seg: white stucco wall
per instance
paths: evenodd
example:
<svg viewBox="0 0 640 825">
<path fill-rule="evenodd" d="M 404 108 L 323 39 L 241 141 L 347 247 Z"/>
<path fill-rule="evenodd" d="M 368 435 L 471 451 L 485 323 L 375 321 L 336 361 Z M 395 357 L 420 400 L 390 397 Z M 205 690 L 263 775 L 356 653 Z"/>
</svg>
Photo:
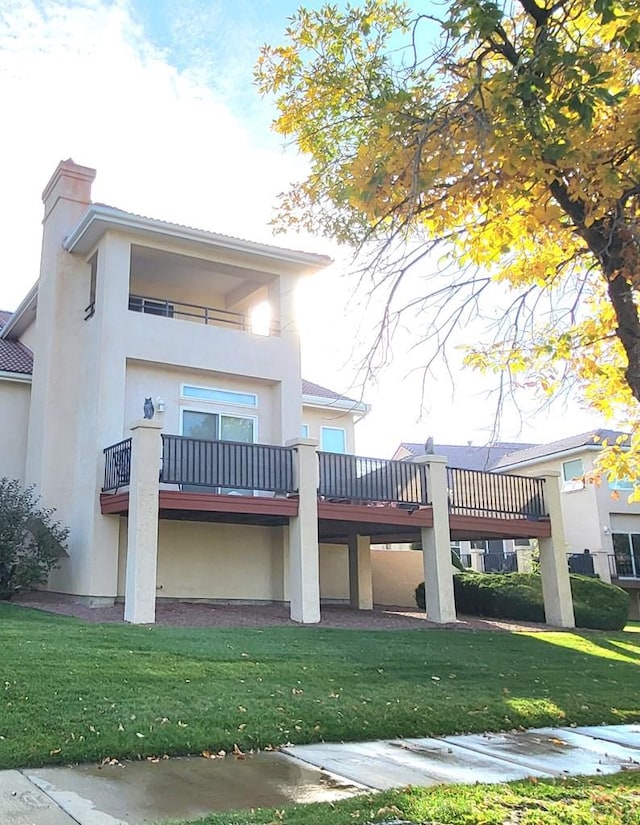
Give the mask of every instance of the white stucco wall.
<svg viewBox="0 0 640 825">
<path fill-rule="evenodd" d="M 0 476 L 24 482 L 31 384 L 30 383 L 0 379 Z"/>
</svg>

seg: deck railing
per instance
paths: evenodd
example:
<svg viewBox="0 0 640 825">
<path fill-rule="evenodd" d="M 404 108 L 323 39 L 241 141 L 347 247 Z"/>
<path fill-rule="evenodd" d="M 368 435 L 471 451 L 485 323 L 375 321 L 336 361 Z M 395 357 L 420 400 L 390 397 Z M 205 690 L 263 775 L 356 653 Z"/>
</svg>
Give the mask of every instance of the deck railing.
<svg viewBox="0 0 640 825">
<path fill-rule="evenodd" d="M 424 465 L 407 462 L 363 457 L 343 454 L 319 452 L 319 495 L 327 499 L 373 502 L 390 502 L 403 504 L 424 505 L 428 504 L 426 470 Z"/>
<path fill-rule="evenodd" d="M 160 477 L 160 482 L 202 489 L 206 488 L 215 492 L 228 493 L 238 490 L 270 492 L 284 494 L 294 492 L 293 449 L 277 446 L 229 441 L 216 441 L 162 434 L 162 467 Z"/>
<path fill-rule="evenodd" d="M 131 459 L 131 437 L 104 449 L 105 464 L 103 492 L 116 491 L 122 487 L 128 486 L 130 481 Z"/>
<path fill-rule="evenodd" d="M 448 467 L 447 471 L 450 512 L 457 515 L 481 516 L 500 518 L 520 518 L 534 520 L 547 516 L 544 498 L 544 480 L 539 478 L 478 471 Z"/>
<path fill-rule="evenodd" d="M 617 554 L 619 555 L 608 555 L 609 569 L 610 574 L 613 579 L 623 578 L 636 579 L 640 578 L 638 569 L 634 569 L 633 559 L 627 555 Z"/>
</svg>

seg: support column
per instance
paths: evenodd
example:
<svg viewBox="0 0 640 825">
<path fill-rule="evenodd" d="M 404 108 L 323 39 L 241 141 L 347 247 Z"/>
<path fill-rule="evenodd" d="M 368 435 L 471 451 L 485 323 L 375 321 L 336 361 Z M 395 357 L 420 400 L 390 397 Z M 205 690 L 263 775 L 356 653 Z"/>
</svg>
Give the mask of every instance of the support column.
<svg viewBox="0 0 640 825">
<path fill-rule="evenodd" d="M 129 495 L 128 538 L 126 570 L 124 620 L 136 624 L 151 624 L 155 622 L 158 530 L 159 464 L 161 453 L 161 438 L 162 422 L 147 419 L 136 422 L 132 427 L 132 447 Z"/>
<path fill-rule="evenodd" d="M 597 551 L 591 552 L 594 568 L 594 573 L 604 582 L 610 584 L 611 582 L 611 571 L 609 565 L 609 559 L 606 551 Z"/>
<path fill-rule="evenodd" d="M 485 550 L 471 549 L 469 553 L 471 560 L 471 569 L 475 572 L 484 572 L 484 556 Z"/>
<path fill-rule="evenodd" d="M 319 549 L 318 542 L 318 508 L 317 504 L 318 476 L 317 440 L 299 437 L 286 442 L 286 446 L 296 450 L 296 482 L 299 496 L 298 515 L 289 519 L 289 575 L 290 615 L 292 620 L 301 623 L 316 623 L 320 621 Z"/>
<path fill-rule="evenodd" d="M 440 623 L 456 622 L 456 614 L 453 584 L 453 570 L 451 559 L 446 459 L 440 456 L 426 455 L 415 460 L 427 466 L 427 487 L 433 511 L 433 527 L 421 529 L 425 583 L 426 612 L 429 620 Z"/>
<path fill-rule="evenodd" d="M 357 534 L 349 536 L 349 578 L 350 608 L 360 610 L 373 610 L 372 576 L 370 546 L 370 537 Z"/>
<path fill-rule="evenodd" d="M 517 572 L 522 573 L 531 573 L 533 570 L 533 555 L 531 549 L 525 548 L 516 548 Z"/>
<path fill-rule="evenodd" d="M 567 558 L 558 479 L 560 473 L 548 473 L 544 475 L 545 487 L 545 500 L 551 523 L 551 538 L 539 538 L 541 576 L 546 622 L 549 624 L 561 627 L 575 627 L 575 622 Z"/>
</svg>

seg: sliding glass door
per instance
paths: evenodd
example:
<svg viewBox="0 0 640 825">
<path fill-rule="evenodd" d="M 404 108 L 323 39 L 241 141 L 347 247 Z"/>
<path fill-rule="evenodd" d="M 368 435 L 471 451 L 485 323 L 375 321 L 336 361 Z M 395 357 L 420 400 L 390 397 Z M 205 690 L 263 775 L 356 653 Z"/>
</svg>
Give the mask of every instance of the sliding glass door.
<svg viewBox="0 0 640 825">
<path fill-rule="evenodd" d="M 219 413 L 183 410 L 182 417 L 182 433 L 184 437 L 209 441 L 228 441 L 244 443 L 254 443 L 255 437 L 255 418 L 230 415 Z M 235 494 L 252 495 L 251 491 L 245 490 L 237 490 L 233 488 L 184 486 L 184 490 L 196 492 L 200 490 L 225 494 Z"/>
</svg>

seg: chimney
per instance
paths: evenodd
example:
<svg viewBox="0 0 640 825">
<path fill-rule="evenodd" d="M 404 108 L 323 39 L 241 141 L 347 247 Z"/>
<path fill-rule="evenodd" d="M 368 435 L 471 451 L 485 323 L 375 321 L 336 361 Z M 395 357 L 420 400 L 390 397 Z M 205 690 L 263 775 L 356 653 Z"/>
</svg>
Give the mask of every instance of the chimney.
<svg viewBox="0 0 640 825">
<path fill-rule="evenodd" d="M 48 183 L 43 191 L 42 198 L 45 208 L 44 220 L 46 221 L 58 202 L 64 200 L 79 205 L 71 210 L 80 215 L 91 202 L 91 186 L 96 174 L 96 170 L 91 168 L 78 165 L 70 158 L 60 162 Z"/>
</svg>

